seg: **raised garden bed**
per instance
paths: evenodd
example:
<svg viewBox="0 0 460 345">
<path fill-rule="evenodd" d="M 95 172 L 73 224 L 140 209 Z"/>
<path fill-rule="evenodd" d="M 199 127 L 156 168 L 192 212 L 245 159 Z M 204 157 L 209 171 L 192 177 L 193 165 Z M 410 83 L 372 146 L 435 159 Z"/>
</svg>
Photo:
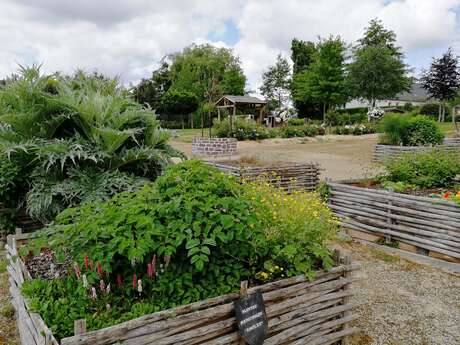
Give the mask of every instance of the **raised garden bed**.
<svg viewBox="0 0 460 345">
<path fill-rule="evenodd" d="M 435 148 L 440 148 L 444 149 L 448 151 L 456 151 L 460 152 L 460 138 L 448 138 L 444 140 L 443 145 L 433 146 L 398 146 L 379 144 L 374 145 L 373 157 L 374 161 L 378 161 L 379 162 L 384 160 L 393 158 L 404 153 L 411 152 L 419 152 L 431 150 Z"/>
<path fill-rule="evenodd" d="M 237 148 L 237 138 L 203 138 L 199 137 L 193 139 L 192 144 L 192 154 L 199 156 L 228 156 L 235 155 Z"/>
<path fill-rule="evenodd" d="M 274 165 L 262 166 L 258 166 L 258 163 L 253 164 L 249 164 L 237 161 L 220 161 L 216 162 L 208 162 L 209 165 L 213 166 L 226 173 L 233 176 L 250 181 L 254 181 L 262 177 L 274 185 L 289 190 L 314 190 L 320 182 L 320 174 L 321 170 L 319 165 L 314 163 L 305 163 L 301 164 L 291 163 L 282 163 Z"/>
<path fill-rule="evenodd" d="M 340 217 L 342 225 L 350 236 L 368 241 L 377 242 L 383 241 L 393 245 L 395 240 L 399 248 L 416 253 L 423 254 L 453 262 L 460 262 L 460 207 L 456 203 L 435 198 L 397 193 L 390 191 L 359 187 L 350 184 L 329 182 L 330 194 L 329 205 L 336 215 Z"/>
<path fill-rule="evenodd" d="M 355 333 L 357 329 L 348 326 L 349 322 L 357 318 L 352 312 L 355 305 L 350 303 L 351 283 L 356 280 L 351 273 L 359 267 L 351 263 L 349 257 L 341 256 L 336 252 L 336 266 L 328 271 L 317 272 L 315 279 L 311 281 L 302 275 L 242 290 L 241 294 L 233 293 L 140 317 L 114 326 L 90 332 L 85 332 L 85 321 L 75 320 L 75 336 L 62 339 L 60 344 L 65 345 L 151 344 L 182 344 L 186 345 L 199 344 L 241 344 L 242 339 L 238 332 L 233 303 L 244 294 L 262 293 L 265 305 L 268 322 L 268 335 L 263 344 L 314 344 L 319 345 L 338 344 L 348 335 Z M 22 344 L 59 344 L 39 315 L 30 311 L 28 303 L 20 293 L 22 283 L 31 277 L 18 255 L 17 247 L 27 241 L 28 235 L 9 236 L 7 247 L 8 268 L 10 283 L 10 291 L 13 297 L 13 303 L 18 315 L 18 324 Z"/>
</svg>

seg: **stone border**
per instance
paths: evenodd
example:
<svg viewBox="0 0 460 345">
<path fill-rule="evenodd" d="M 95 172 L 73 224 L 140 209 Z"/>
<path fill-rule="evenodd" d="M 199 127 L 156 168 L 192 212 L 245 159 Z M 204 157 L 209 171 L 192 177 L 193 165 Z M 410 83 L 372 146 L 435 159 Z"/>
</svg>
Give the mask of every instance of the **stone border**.
<svg viewBox="0 0 460 345">
<path fill-rule="evenodd" d="M 228 156 L 235 155 L 237 150 L 237 138 L 203 138 L 199 137 L 193 139 L 192 144 L 192 154 L 199 156 Z"/>
</svg>

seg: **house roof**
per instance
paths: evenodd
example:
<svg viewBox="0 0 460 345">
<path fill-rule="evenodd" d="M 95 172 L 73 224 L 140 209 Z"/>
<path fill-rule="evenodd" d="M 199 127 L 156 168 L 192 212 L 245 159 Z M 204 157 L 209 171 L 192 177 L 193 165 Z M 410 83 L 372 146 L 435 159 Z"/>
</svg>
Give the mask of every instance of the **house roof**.
<svg viewBox="0 0 460 345">
<path fill-rule="evenodd" d="M 238 103 L 243 104 L 241 103 L 252 104 L 266 104 L 267 102 L 256 97 L 250 96 L 229 95 L 223 95 L 215 104 L 219 104 L 224 98 L 235 104 Z"/>
<path fill-rule="evenodd" d="M 406 92 L 404 92 L 396 96 L 396 100 L 402 101 L 413 102 L 424 102 L 428 101 L 429 97 L 429 96 L 426 90 L 422 87 L 420 83 L 414 82 L 411 87 L 410 91 Z"/>
</svg>

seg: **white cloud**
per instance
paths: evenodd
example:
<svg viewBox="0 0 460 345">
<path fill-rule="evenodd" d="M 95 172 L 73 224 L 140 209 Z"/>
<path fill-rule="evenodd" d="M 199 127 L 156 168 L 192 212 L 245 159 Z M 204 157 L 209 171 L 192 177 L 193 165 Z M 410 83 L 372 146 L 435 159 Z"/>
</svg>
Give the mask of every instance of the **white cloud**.
<svg viewBox="0 0 460 345">
<path fill-rule="evenodd" d="M 249 79 L 251 89 L 259 87 L 261 72 L 274 62 L 278 52 L 288 57 L 290 42 L 293 37 L 305 40 L 314 40 L 318 37 L 338 34 L 348 42 L 352 42 L 361 36 L 364 28 L 371 18 L 380 17 L 387 27 L 396 31 L 399 43 L 413 62 L 419 64 L 428 64 L 432 53 L 451 45 L 460 47 L 459 25 L 456 11 L 460 0 L 395 0 L 391 2 L 380 0 L 174 0 L 165 1 L 137 0 L 124 1 L 119 0 L 1 0 L 0 11 L 3 15 L 0 24 L 0 77 L 14 72 L 17 63 L 28 64 L 42 61 L 48 71 L 61 70 L 69 73 L 78 67 L 90 70 L 95 69 L 111 75 L 121 75 L 126 82 L 137 80 L 150 74 L 156 63 L 166 54 L 177 51 L 193 42 L 208 42 L 211 33 L 220 40 L 216 45 L 227 46 L 225 38 L 228 21 L 236 23 L 241 35 L 234 48 L 241 58 L 243 67 Z"/>
</svg>

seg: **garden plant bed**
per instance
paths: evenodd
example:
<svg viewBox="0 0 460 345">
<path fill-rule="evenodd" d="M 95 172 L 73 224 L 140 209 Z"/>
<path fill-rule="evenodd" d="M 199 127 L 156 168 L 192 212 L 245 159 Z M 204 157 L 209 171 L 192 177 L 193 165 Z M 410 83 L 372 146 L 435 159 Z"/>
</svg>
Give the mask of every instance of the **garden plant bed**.
<svg viewBox="0 0 460 345">
<path fill-rule="evenodd" d="M 444 200 L 368 188 L 363 188 L 348 184 L 340 183 L 329 183 L 330 191 L 329 206 L 341 219 L 342 226 L 346 228 L 350 236 L 374 242 L 383 240 L 389 243 L 397 241 L 400 249 L 428 255 L 446 260 L 460 263 L 460 229 L 458 225 L 460 220 L 460 207 L 456 203 Z"/>
<path fill-rule="evenodd" d="M 232 176 L 249 181 L 254 181 L 260 178 L 266 179 L 275 186 L 283 188 L 287 190 L 315 190 L 320 180 L 320 175 L 321 169 L 319 165 L 314 163 L 283 163 L 271 164 L 259 167 L 257 162 L 249 164 L 242 162 L 229 160 L 227 161 L 215 161 L 217 162 L 207 161 L 208 164 Z"/>
<path fill-rule="evenodd" d="M 268 337 L 263 344 L 315 344 L 319 345 L 334 344 L 355 333 L 357 329 L 347 324 L 357 318 L 352 312 L 357 305 L 349 302 L 352 296 L 351 285 L 356 280 L 351 273 L 358 269 L 358 265 L 352 264 L 348 256 L 341 256 L 336 252 L 336 266 L 330 270 L 317 272 L 314 280 L 309 280 L 302 275 L 253 287 L 246 290 L 242 288 L 241 293 L 233 293 L 140 317 L 114 326 L 90 332 L 85 332 L 84 321 L 76 319 L 75 336 L 62 339 L 60 343 L 64 345 L 81 345 L 85 344 L 98 345 L 116 344 L 120 342 L 124 344 L 216 344 L 241 344 L 241 338 L 237 330 L 233 302 L 245 294 L 262 293 L 264 299 L 268 321 Z M 18 315 L 18 325 L 22 344 L 59 344 L 39 315 L 30 311 L 27 302 L 20 294 L 22 283 L 31 277 L 18 255 L 17 246 L 28 240 L 26 235 L 21 235 L 16 238 L 9 234 L 6 248 L 10 281 L 10 291 L 13 297 L 13 303 Z"/>
<path fill-rule="evenodd" d="M 460 152 L 460 138 L 445 138 L 443 145 L 433 146 L 396 146 L 392 145 L 378 144 L 374 145 L 373 157 L 374 161 L 378 162 L 395 157 L 404 153 L 413 152 L 417 152 L 426 151 L 434 149 L 439 148 L 443 149 L 447 151 Z"/>
</svg>

